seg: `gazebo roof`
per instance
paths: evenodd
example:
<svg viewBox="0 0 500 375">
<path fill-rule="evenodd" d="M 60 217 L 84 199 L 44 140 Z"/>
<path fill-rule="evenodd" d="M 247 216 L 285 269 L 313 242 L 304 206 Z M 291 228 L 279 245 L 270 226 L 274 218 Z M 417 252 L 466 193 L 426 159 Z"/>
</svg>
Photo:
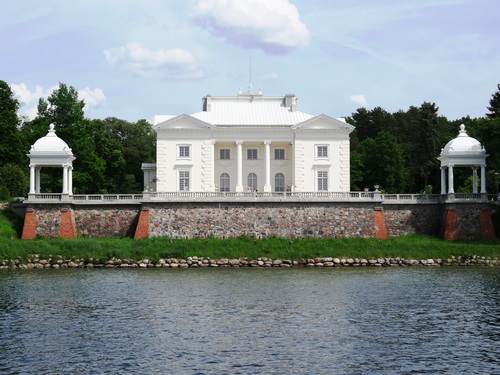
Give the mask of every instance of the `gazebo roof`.
<svg viewBox="0 0 500 375">
<path fill-rule="evenodd" d="M 54 125 L 55 124 L 51 124 L 48 131 L 47 135 L 37 140 L 31 147 L 30 151 L 30 155 L 41 153 L 45 154 L 68 155 L 73 155 L 71 148 L 60 138 L 55 134 Z"/>
<path fill-rule="evenodd" d="M 460 125 L 460 130 L 458 136 L 447 143 L 447 144 L 442 151 L 441 155 L 449 154 L 459 152 L 467 152 L 467 153 L 471 152 L 484 151 L 484 149 L 479 141 L 467 135 L 464 124 Z"/>
<path fill-rule="evenodd" d="M 460 130 L 458 136 L 447 143 L 445 147 L 442 149 L 438 158 L 441 162 L 441 165 L 477 165 L 484 164 L 487 156 L 486 151 L 478 140 L 467 135 L 464 124 L 460 125 Z"/>
</svg>

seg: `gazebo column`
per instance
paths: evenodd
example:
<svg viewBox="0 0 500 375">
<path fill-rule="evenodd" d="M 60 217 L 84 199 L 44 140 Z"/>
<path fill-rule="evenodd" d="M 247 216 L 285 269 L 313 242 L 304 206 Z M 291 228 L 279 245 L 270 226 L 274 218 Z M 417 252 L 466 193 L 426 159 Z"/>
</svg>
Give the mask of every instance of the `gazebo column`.
<svg viewBox="0 0 500 375">
<path fill-rule="evenodd" d="M 34 194 L 36 193 L 35 188 L 35 183 L 36 185 L 35 178 L 35 166 L 34 164 L 30 164 L 30 187 L 29 194 Z"/>
<path fill-rule="evenodd" d="M 271 189 L 270 178 L 270 146 L 271 142 L 269 141 L 264 141 L 265 151 L 265 183 L 263 187 L 263 191 L 266 192 L 271 192 L 272 188 Z"/>
<path fill-rule="evenodd" d="M 485 168 L 486 170 L 486 166 L 487 165 L 483 164 L 481 166 L 481 193 L 484 194 L 486 193 L 486 173 Z"/>
<path fill-rule="evenodd" d="M 477 185 L 477 166 L 473 166 L 472 168 L 473 172 L 473 193 L 476 194 L 477 194 L 478 190 Z"/>
<path fill-rule="evenodd" d="M 63 164 L 63 169 L 62 194 L 68 194 L 68 167 L 69 167 L 66 163 L 64 166 Z"/>
<path fill-rule="evenodd" d="M 445 171 L 446 167 L 442 166 L 441 169 L 441 194 L 446 194 L 446 178 Z"/>
<path fill-rule="evenodd" d="M 448 168 L 449 168 L 448 175 L 448 194 L 454 194 L 454 182 L 453 169 L 453 165 L 449 165 Z"/>
<path fill-rule="evenodd" d="M 235 191 L 238 192 L 243 192 L 242 175 L 242 145 L 243 141 L 236 141 L 237 151 L 237 183 L 235 187 Z"/>
<path fill-rule="evenodd" d="M 73 195 L 72 176 L 72 173 L 73 167 L 71 166 L 69 166 L 68 171 L 68 193 L 71 195 Z"/>
<path fill-rule="evenodd" d="M 41 166 L 40 168 L 39 166 L 35 168 L 35 190 L 37 194 L 41 193 L 41 177 L 40 179 Z"/>
</svg>

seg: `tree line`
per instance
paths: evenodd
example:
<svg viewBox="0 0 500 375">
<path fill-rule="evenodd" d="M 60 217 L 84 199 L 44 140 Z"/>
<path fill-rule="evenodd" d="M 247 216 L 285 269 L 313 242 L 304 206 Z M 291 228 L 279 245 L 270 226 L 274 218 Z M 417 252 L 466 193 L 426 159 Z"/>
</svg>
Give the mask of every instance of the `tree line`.
<svg viewBox="0 0 500 375">
<path fill-rule="evenodd" d="M 489 111 L 484 117 L 472 118 L 468 116 L 455 120 L 449 120 L 438 113 L 438 108 L 435 103 L 424 102 L 418 107 L 412 106 L 407 110 L 390 113 L 379 107 L 369 110 L 361 107 L 346 120 L 356 128 L 351 135 L 351 190 L 358 191 L 366 187 L 372 189 L 375 184 L 380 185 L 383 190 L 389 193 L 440 193 L 440 163 L 436 158 L 447 143 L 458 135 L 460 125 L 464 123 L 468 135 L 480 141 L 489 155 L 487 159 L 487 192 L 498 194 L 500 162 L 500 83 L 485 109 Z M 470 168 L 455 168 L 454 172 L 455 192 L 472 192 L 472 172 Z"/>
<path fill-rule="evenodd" d="M 83 109 L 85 104 L 83 100 L 78 100 L 78 94 L 75 88 L 62 83 L 46 100 L 41 98 L 38 103 L 38 114 L 33 120 L 25 121 L 18 116 L 19 103 L 7 83 L 0 80 L 0 199 L 6 199 L 17 196 L 26 196 L 29 189 L 29 159 L 26 155 L 37 140 L 47 134 L 50 123 L 55 125 L 56 134 L 68 144 L 76 158 L 73 164 L 73 188 L 75 194 L 137 193 L 143 192 L 143 174 L 141 168 L 143 162 L 156 162 L 156 136 L 150 123 L 145 120 L 130 122 L 112 117 L 103 120 L 85 118 Z M 60 193 L 62 184 L 62 172 L 60 168 L 42 168 L 40 177 L 42 192 Z"/>
<path fill-rule="evenodd" d="M 68 144 L 76 158 L 73 164 L 73 187 L 76 194 L 140 193 L 143 189 L 143 176 L 140 163 L 156 161 L 156 136 L 150 123 L 143 119 L 136 122 L 131 122 L 112 117 L 104 119 L 89 119 L 84 116 L 84 100 L 79 100 L 76 89 L 63 83 L 46 99 L 39 98 L 37 116 L 31 120 L 21 118 L 18 114 L 19 103 L 8 84 L 0 79 L 0 199 L 26 195 L 29 189 L 29 159 L 26 155 L 35 141 L 46 135 L 51 123 L 55 124 L 56 134 Z M 460 124 L 466 125 L 467 133 L 481 142 L 489 154 L 487 161 L 487 192 L 498 194 L 500 163 L 500 83 L 485 108 L 489 111 L 484 117 L 474 118 L 467 116 L 457 120 L 450 120 L 439 114 L 435 103 L 424 102 L 418 107 L 412 106 L 407 110 L 390 113 L 378 106 L 372 109 L 360 108 L 346 120 L 356 128 L 351 135 L 351 191 L 358 191 L 378 185 L 387 193 L 440 193 L 440 177 L 439 162 L 436 158 L 446 143 L 457 136 Z M 42 168 L 41 179 L 42 191 L 59 193 L 62 185 L 62 174 L 60 168 Z M 456 192 L 472 192 L 472 173 L 469 169 L 457 168 L 454 172 Z"/>
</svg>

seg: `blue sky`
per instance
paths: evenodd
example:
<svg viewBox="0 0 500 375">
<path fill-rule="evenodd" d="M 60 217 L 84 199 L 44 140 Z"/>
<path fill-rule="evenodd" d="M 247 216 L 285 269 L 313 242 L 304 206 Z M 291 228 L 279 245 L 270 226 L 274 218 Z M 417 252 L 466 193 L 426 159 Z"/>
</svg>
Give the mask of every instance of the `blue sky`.
<svg viewBox="0 0 500 375">
<path fill-rule="evenodd" d="M 334 117 L 350 116 L 359 106 L 370 109 L 379 106 L 392 113 L 427 101 L 436 103 L 442 114 L 453 120 L 469 115 L 475 117 L 484 116 L 488 103 L 500 80 L 500 1 L 494 0 L 100 0 L 19 0 L 4 3 L 0 15 L 0 78 L 9 84 L 22 104 L 19 114 L 34 118 L 38 98 L 47 96 L 61 82 L 75 87 L 87 104 L 84 112 L 88 118 L 115 117 L 131 121 L 146 119 L 151 121 L 156 114 L 194 113 L 201 110 L 201 97 L 209 93 L 216 96 L 236 95 L 241 86 L 245 91 L 251 79 L 254 89 L 262 88 L 264 95 L 275 96 L 293 93 L 299 97 L 299 110 L 313 114 L 325 113 Z"/>
</svg>

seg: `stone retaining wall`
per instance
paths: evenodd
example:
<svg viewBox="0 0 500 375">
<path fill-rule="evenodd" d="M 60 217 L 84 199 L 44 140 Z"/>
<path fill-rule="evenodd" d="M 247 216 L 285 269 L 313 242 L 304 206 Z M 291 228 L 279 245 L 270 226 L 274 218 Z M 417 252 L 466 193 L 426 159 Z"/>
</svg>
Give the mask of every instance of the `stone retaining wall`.
<svg viewBox="0 0 500 375">
<path fill-rule="evenodd" d="M 27 207 L 23 239 L 31 239 L 37 237 L 67 237 L 86 236 L 95 238 L 104 237 L 133 237 L 138 238 L 155 237 L 188 238 L 213 236 L 220 238 L 237 237 L 243 235 L 259 238 L 274 236 L 289 238 L 325 237 L 338 238 L 368 237 L 383 239 L 389 236 L 402 236 L 416 234 L 440 236 L 446 240 L 495 238 L 490 211 L 486 205 L 477 204 L 385 204 L 369 202 L 234 202 L 187 202 L 155 203 L 149 202 L 141 205 L 121 204 L 105 205 L 47 204 L 31 205 Z M 68 223 L 73 224 L 73 228 L 61 228 Z"/>
<path fill-rule="evenodd" d="M 189 238 L 213 236 L 221 238 L 234 237 L 245 235 L 259 238 L 274 236 L 289 238 L 304 237 L 375 237 L 373 205 L 367 204 L 354 206 L 335 203 L 281 204 L 248 203 L 244 204 L 228 204 L 208 203 L 206 204 L 165 204 L 149 207 L 149 237 Z"/>
<path fill-rule="evenodd" d="M 439 236 L 441 228 L 441 209 L 435 205 L 430 205 L 426 204 L 420 205 L 384 205 L 384 216 L 389 236 L 401 236 L 413 234 L 422 234 L 434 236 Z"/>
<path fill-rule="evenodd" d="M 80 206 L 77 208 L 72 208 L 78 234 L 84 236 L 95 238 L 104 237 L 133 237 L 137 220 L 138 210 L 138 206 L 103 206 Z"/>
</svg>

